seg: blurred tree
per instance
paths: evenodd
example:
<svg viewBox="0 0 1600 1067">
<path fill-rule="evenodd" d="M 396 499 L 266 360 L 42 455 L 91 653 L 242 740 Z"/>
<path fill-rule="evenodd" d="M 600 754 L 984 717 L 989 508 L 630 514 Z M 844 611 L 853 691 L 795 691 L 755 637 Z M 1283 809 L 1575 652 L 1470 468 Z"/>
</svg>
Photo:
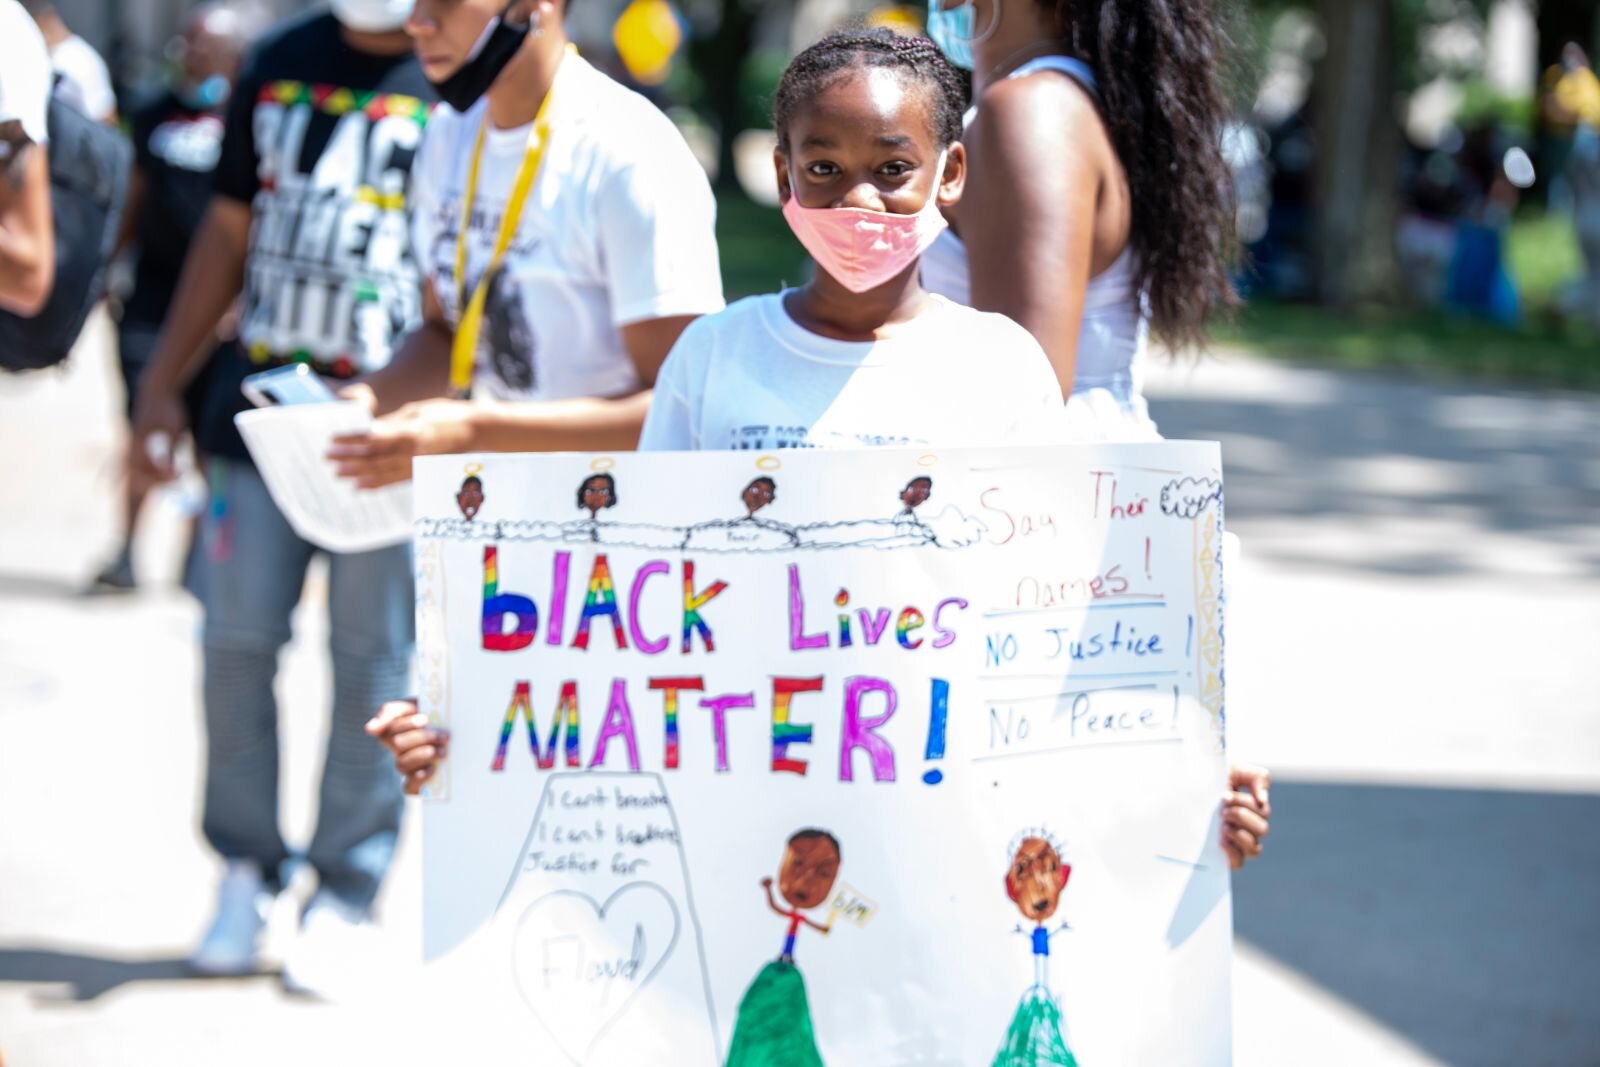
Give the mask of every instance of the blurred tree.
<svg viewBox="0 0 1600 1067">
<path fill-rule="evenodd" d="M 1399 213 L 1399 175 L 1403 144 L 1400 98 L 1442 71 L 1426 46 L 1432 34 L 1444 25 L 1483 17 L 1492 0 L 1315 0 L 1314 4 L 1289 0 L 1251 0 L 1258 17 L 1293 8 L 1312 10 L 1321 28 L 1324 46 L 1314 65 L 1307 110 L 1316 146 L 1314 189 L 1316 215 L 1313 258 L 1319 300 L 1333 306 L 1384 300 L 1401 291 L 1393 244 Z"/>
<path fill-rule="evenodd" d="M 1316 147 L 1314 174 L 1316 217 L 1313 258 L 1318 296 L 1323 303 L 1338 306 L 1380 298 L 1398 290 L 1394 238 L 1398 212 L 1397 193 L 1401 135 L 1395 110 L 1396 68 L 1395 0 L 1320 0 L 1318 11 L 1326 48 L 1314 72 L 1309 106 Z"/>
<path fill-rule="evenodd" d="M 689 60 L 700 76 L 704 91 L 703 106 L 717 133 L 718 145 L 717 186 L 723 189 L 738 189 L 734 148 L 735 138 L 742 128 L 745 108 L 742 91 L 744 70 L 754 44 L 758 20 L 769 16 L 766 10 L 775 5 L 754 0 L 717 0 L 712 4 L 699 4 L 702 17 L 695 20 L 695 33 L 689 45 Z"/>
</svg>

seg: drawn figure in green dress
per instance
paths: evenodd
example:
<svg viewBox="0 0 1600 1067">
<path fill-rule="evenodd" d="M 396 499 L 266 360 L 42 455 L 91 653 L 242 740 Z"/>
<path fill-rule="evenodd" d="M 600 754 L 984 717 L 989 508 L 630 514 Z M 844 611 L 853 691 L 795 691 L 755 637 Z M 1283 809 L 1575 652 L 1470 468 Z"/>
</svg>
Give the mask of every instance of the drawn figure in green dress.
<svg viewBox="0 0 1600 1067">
<path fill-rule="evenodd" d="M 816 1045 L 804 981 L 795 963 L 795 943 L 802 928 L 809 927 L 826 936 L 832 922 L 818 923 L 804 913 L 826 904 L 832 895 L 841 863 L 840 843 L 830 832 L 805 828 L 789 837 L 775 883 L 786 906 L 781 908 L 773 894 L 774 878 L 761 880 L 768 908 L 788 923 L 783 948 L 778 958 L 765 965 L 741 1000 L 726 1067 L 823 1067 Z"/>
<path fill-rule="evenodd" d="M 1072 870 L 1062 859 L 1060 847 L 1045 831 L 1029 831 L 1014 845 L 1005 877 L 1005 890 L 1029 925 L 1018 925 L 1014 932 L 1030 937 L 1034 964 L 1034 983 L 1024 994 L 994 1063 L 994 1067 L 1078 1067 L 1068 1042 L 1062 1011 L 1049 986 L 1049 963 L 1052 938 L 1070 927 L 1064 922 L 1050 928 Z"/>
</svg>

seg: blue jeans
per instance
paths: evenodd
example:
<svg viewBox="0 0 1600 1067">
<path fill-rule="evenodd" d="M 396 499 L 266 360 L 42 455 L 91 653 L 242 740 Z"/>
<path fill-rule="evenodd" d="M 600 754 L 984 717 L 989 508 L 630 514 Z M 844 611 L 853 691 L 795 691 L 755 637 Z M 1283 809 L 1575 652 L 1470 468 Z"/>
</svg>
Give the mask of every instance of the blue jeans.
<svg viewBox="0 0 1600 1067">
<path fill-rule="evenodd" d="M 204 608 L 203 698 L 208 742 L 202 827 L 209 842 L 223 857 L 256 861 L 270 882 L 281 886 L 291 854 L 279 830 L 277 706 L 274 691 L 279 652 L 291 635 L 290 623 L 315 547 L 301 539 L 278 511 L 258 473 L 249 464 L 220 458 L 210 465 L 212 502 L 193 563 L 192 586 Z M 403 807 L 402 783 L 385 749 L 365 734 L 362 726 L 382 703 L 408 694 L 414 630 L 413 579 L 408 544 L 366 553 L 330 555 L 328 593 L 334 697 L 316 828 L 305 857 L 318 873 L 321 887 L 354 909 L 369 909 L 393 855 Z"/>
</svg>

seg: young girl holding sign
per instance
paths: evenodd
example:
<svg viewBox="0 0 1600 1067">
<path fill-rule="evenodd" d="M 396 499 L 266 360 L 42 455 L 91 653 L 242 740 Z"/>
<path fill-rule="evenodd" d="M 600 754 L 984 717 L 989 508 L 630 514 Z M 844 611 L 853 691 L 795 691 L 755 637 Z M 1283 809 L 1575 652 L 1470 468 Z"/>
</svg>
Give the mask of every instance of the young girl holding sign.
<svg viewBox="0 0 1600 1067">
<path fill-rule="evenodd" d="M 924 291 L 919 280 L 919 257 L 946 227 L 941 209 L 959 199 L 965 175 L 965 152 L 958 139 L 966 96 L 960 78 L 930 41 L 880 30 L 835 32 L 796 57 L 785 73 L 775 98 L 777 176 L 786 219 L 819 266 L 812 283 L 776 294 L 746 299 L 690 324 L 662 368 L 639 447 L 649 450 L 925 445 L 954 446 L 1049 442 L 1059 433 L 1063 402 L 1052 368 L 1034 338 L 1006 317 L 965 308 Z M 367 729 L 395 752 L 408 792 L 417 793 L 446 753 L 447 736 L 428 727 L 413 702 L 387 704 Z M 1265 831 L 1264 812 L 1251 811 L 1246 833 L 1254 844 Z"/>
<path fill-rule="evenodd" d="M 646 450 L 753 449 L 929 444 L 944 446 L 1034 442 L 1056 439 L 1061 413 L 1059 390 L 1038 342 L 1006 317 L 973 310 L 925 292 L 919 278 L 919 257 L 947 227 L 941 208 L 959 200 L 966 173 L 965 149 L 958 141 L 965 98 L 960 78 L 930 41 L 880 30 L 835 33 L 798 55 L 775 93 L 776 175 L 786 219 L 819 268 L 813 281 L 799 288 L 749 299 L 690 325 L 662 369 L 639 447 Z"/>
</svg>

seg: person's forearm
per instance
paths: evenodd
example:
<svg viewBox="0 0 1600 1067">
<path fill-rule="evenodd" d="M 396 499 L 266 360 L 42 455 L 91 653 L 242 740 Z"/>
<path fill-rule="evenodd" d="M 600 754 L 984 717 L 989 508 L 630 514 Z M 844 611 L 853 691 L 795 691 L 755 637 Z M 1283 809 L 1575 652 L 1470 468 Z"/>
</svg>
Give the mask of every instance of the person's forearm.
<svg viewBox="0 0 1600 1067">
<path fill-rule="evenodd" d="M 37 314 L 48 299 L 52 278 L 49 250 L 43 242 L 0 225 L 0 306 L 26 316 Z"/>
<path fill-rule="evenodd" d="M 359 379 L 372 389 L 378 401 L 377 415 L 387 414 L 408 403 L 443 397 L 448 393 L 452 334 L 448 327 L 438 321 L 428 320 L 405 338 L 387 365 Z"/>
<path fill-rule="evenodd" d="M 142 168 L 136 165 L 130 174 L 125 201 L 113 252 L 113 257 L 121 255 L 134 243 L 145 203 L 147 182 Z"/>
<path fill-rule="evenodd" d="M 631 451 L 636 448 L 653 393 L 647 390 L 619 399 L 579 399 L 485 405 L 475 412 L 472 422 L 473 450 L 492 452 Z"/>
<path fill-rule="evenodd" d="M 36 315 L 48 300 L 54 277 L 54 243 L 50 211 L 47 156 L 43 149 L 30 144 L 23 144 L 12 151 L 22 153 L 21 158 L 0 163 L 0 306 L 22 315 Z"/>
<path fill-rule="evenodd" d="M 250 224 L 250 209 L 246 204 L 215 196 L 183 266 L 175 298 L 164 322 L 150 365 L 141 379 L 146 387 L 181 389 L 191 381 L 209 355 L 219 324 L 242 290 Z"/>
</svg>

